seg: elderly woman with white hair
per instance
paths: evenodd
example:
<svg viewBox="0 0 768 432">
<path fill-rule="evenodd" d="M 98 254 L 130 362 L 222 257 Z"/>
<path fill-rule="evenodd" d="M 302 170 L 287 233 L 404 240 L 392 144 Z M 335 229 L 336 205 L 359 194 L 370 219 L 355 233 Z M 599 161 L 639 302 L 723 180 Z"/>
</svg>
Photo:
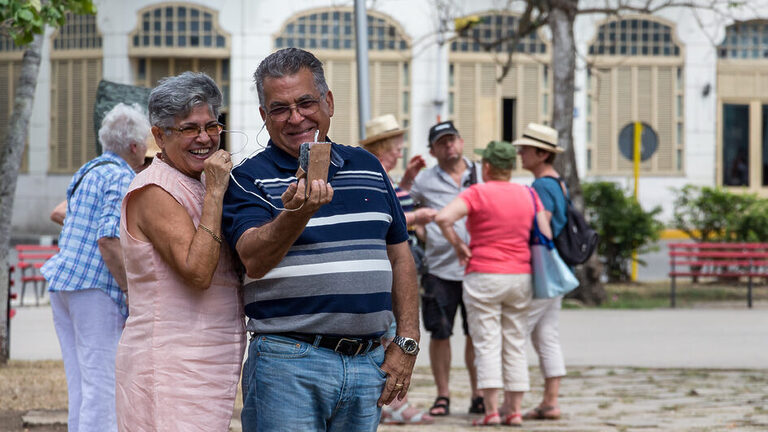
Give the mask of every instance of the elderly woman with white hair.
<svg viewBox="0 0 768 432">
<path fill-rule="evenodd" d="M 127 287 L 122 251 L 119 241 L 120 206 L 136 169 L 142 165 L 146 150 L 145 140 L 150 128 L 146 115 L 138 105 L 117 104 L 104 118 L 98 136 L 104 152 L 98 157 L 86 163 L 75 173 L 67 190 L 67 215 L 59 240 L 60 252 L 45 263 L 41 270 L 48 281 L 54 324 L 61 347 L 67 381 L 69 409 L 68 427 L 70 431 L 117 431 L 115 411 L 115 354 L 128 311 L 125 291 Z"/>
</svg>

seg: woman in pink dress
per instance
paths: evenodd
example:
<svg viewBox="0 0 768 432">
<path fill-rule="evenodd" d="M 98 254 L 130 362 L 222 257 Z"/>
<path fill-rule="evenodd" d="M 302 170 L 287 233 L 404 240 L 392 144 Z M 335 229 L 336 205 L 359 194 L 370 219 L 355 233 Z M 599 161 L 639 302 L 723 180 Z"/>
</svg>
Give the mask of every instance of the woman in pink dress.
<svg viewBox="0 0 768 432">
<path fill-rule="evenodd" d="M 238 279 L 228 245 L 222 242 L 220 226 L 223 196 L 227 187 L 231 166 L 230 155 L 219 148 L 222 126 L 216 121 L 223 96 L 213 81 L 205 74 L 188 72 L 164 80 L 150 93 L 149 113 L 152 132 L 161 151 L 150 166 L 134 179 L 123 202 L 121 224 L 121 238 L 128 282 L 129 316 L 118 347 L 116 362 L 116 394 L 118 426 L 121 431 L 227 431 L 231 420 L 245 341 L 242 305 Z"/>
</svg>

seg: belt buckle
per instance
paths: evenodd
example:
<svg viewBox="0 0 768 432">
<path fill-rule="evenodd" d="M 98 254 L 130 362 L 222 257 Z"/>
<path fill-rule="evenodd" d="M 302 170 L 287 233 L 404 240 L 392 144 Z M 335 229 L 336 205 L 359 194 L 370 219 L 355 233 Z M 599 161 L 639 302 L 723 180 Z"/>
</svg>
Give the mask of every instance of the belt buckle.
<svg viewBox="0 0 768 432">
<path fill-rule="evenodd" d="M 340 352 L 350 356 L 354 356 L 358 355 L 363 348 L 363 344 L 360 342 L 353 339 L 345 338 L 341 338 L 337 344 L 334 350 L 336 352 Z M 356 344 L 357 348 L 353 354 L 348 353 L 348 351 L 342 352 L 340 350 L 344 342 L 351 344 Z M 350 346 L 345 344 L 344 346 Z"/>
</svg>

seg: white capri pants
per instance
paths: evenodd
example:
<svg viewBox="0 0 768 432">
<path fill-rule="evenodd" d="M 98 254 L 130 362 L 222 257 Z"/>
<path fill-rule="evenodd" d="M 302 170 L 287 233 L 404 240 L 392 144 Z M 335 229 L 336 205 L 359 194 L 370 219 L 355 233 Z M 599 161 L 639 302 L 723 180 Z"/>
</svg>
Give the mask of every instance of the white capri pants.
<svg viewBox="0 0 768 432">
<path fill-rule="evenodd" d="M 482 389 L 502 388 L 506 391 L 528 391 L 530 387 L 525 347 L 527 332 L 528 308 L 532 298 L 531 274 L 504 274 L 470 273 L 465 276 L 463 283 L 463 300 L 466 308 L 470 334 L 473 341 L 477 374 L 477 388 Z"/>
<path fill-rule="evenodd" d="M 117 305 L 106 293 L 99 289 L 86 289 L 74 291 L 53 291 L 50 296 L 54 324 L 61 348 L 68 389 L 68 432 L 104 432 L 117 431 L 115 401 L 115 363 L 116 351 L 125 321 Z"/>
<path fill-rule="evenodd" d="M 528 329 L 533 346 L 539 358 L 540 369 L 544 378 L 562 377 L 566 375 L 566 370 L 560 342 L 559 329 L 559 315 L 561 308 L 562 296 L 549 299 L 533 299 L 528 312 Z"/>
</svg>

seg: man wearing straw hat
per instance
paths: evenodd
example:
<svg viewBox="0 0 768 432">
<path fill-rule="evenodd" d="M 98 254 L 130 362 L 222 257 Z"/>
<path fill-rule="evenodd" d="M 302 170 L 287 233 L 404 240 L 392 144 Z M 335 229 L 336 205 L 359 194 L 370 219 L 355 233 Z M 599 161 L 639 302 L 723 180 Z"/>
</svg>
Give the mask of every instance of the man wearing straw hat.
<svg viewBox="0 0 768 432">
<path fill-rule="evenodd" d="M 554 169 L 553 165 L 556 155 L 563 152 L 563 148 L 558 145 L 558 132 L 553 128 L 543 125 L 531 123 L 525 129 L 522 137 L 513 142 L 523 168 L 533 173 L 536 179 L 532 185 L 541 199 L 554 237 L 558 235 L 566 224 L 567 190 L 561 182 L 559 173 Z M 525 414 L 524 419 L 552 420 L 561 418 L 558 403 L 558 395 L 561 379 L 566 373 L 559 335 L 559 314 L 561 307 L 562 296 L 549 299 L 533 299 L 528 314 L 528 329 L 535 349 L 539 358 L 540 368 L 545 381 L 543 398 L 539 405 Z"/>
<path fill-rule="evenodd" d="M 483 399 L 477 388 L 473 346 L 469 335 L 465 309 L 462 300 L 462 282 L 465 268 L 460 264 L 452 245 L 444 238 L 440 229 L 434 222 L 426 225 L 426 259 L 428 270 L 422 278 L 423 293 L 422 298 L 422 313 L 425 328 L 431 333 L 429 348 L 431 368 L 437 388 L 437 397 L 430 411 L 432 416 L 444 416 L 450 414 L 450 396 L 449 379 L 451 360 L 450 340 L 457 310 L 460 306 L 465 337 L 465 363 L 469 372 L 472 391 L 472 403 L 469 413 L 484 413 Z M 411 190 L 414 200 L 421 206 L 439 210 L 452 201 L 462 191 L 478 181 L 474 164 L 463 156 L 464 141 L 451 121 L 443 121 L 431 127 L 428 135 L 430 154 L 437 159 L 437 165 L 425 170 L 418 175 Z M 465 219 L 460 219 L 454 228 L 463 241 L 470 242 L 465 226 Z"/>
</svg>

